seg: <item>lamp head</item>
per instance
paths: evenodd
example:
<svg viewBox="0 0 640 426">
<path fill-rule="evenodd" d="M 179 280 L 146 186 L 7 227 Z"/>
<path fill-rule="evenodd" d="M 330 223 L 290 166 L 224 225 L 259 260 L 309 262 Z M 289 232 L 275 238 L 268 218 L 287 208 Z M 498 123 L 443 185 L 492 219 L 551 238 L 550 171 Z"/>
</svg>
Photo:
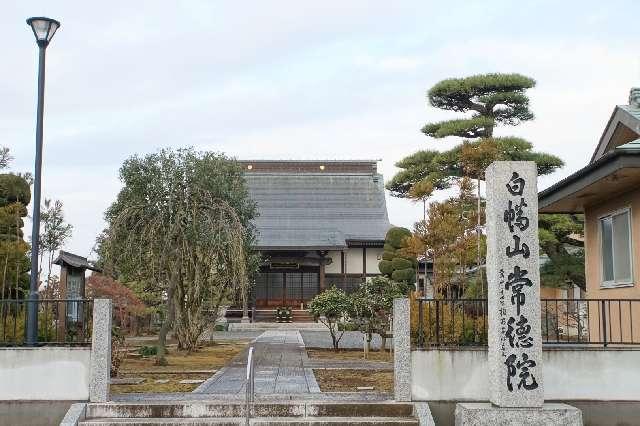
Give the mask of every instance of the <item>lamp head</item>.
<svg viewBox="0 0 640 426">
<path fill-rule="evenodd" d="M 42 17 L 31 17 L 25 22 L 31 27 L 36 39 L 38 45 L 46 47 L 49 43 L 55 33 L 60 26 L 60 22 L 56 20 L 50 18 Z"/>
</svg>

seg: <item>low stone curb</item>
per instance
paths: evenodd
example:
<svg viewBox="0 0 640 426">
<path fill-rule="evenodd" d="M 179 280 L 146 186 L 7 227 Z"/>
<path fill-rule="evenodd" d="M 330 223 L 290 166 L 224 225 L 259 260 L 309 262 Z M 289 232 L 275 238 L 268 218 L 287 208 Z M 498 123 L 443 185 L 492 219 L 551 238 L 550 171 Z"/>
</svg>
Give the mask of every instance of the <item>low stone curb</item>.
<svg viewBox="0 0 640 426">
<path fill-rule="evenodd" d="M 86 412 L 86 403 L 73 403 L 60 423 L 60 426 L 76 426 L 80 421 L 84 420 Z"/>
</svg>

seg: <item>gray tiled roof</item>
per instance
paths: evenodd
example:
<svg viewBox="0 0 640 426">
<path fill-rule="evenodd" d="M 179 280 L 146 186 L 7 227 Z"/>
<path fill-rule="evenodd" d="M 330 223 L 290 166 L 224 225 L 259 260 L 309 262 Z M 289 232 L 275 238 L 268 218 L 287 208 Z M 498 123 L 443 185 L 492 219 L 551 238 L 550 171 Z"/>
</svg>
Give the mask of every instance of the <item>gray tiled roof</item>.
<svg viewBox="0 0 640 426">
<path fill-rule="evenodd" d="M 342 248 L 346 246 L 347 240 L 384 240 L 385 233 L 390 227 L 385 202 L 383 180 L 380 174 L 352 173 L 258 173 L 254 172 L 245 174 L 251 197 L 258 203 L 259 217 L 254 221 L 259 233 L 257 248 L 264 249 L 281 249 L 294 248 L 323 249 Z"/>
<path fill-rule="evenodd" d="M 637 107 L 632 105 L 618 105 L 618 107 L 629 113 L 631 115 L 637 119 L 640 120 L 640 108 Z"/>
</svg>

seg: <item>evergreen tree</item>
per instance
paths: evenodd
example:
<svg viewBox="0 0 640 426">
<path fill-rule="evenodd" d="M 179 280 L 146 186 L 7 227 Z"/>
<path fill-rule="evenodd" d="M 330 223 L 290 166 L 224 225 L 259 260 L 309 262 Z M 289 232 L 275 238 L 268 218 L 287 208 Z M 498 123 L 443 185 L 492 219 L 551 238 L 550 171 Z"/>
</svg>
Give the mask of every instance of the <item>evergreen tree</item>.
<svg viewBox="0 0 640 426">
<path fill-rule="evenodd" d="M 24 223 L 23 218 L 27 216 L 27 207 L 31 196 L 29 182 L 22 176 L 10 173 L 2 173 L 0 177 L 0 290 L 0 298 L 22 298 L 25 294 L 29 284 L 29 274 L 30 263 L 28 255 L 29 246 L 24 239 L 24 234 L 22 230 Z M 0 169 L 7 167 L 11 159 L 8 148 L 2 147 L 0 151 Z"/>
<path fill-rule="evenodd" d="M 382 259 L 379 263 L 379 269 L 382 274 L 398 282 L 403 282 L 408 284 L 412 284 L 416 282 L 416 272 L 417 262 L 416 258 L 405 252 L 404 250 L 408 245 L 408 240 L 411 236 L 411 231 L 405 228 L 397 227 L 392 227 L 386 234 L 383 254 Z"/>
<path fill-rule="evenodd" d="M 493 73 L 472 76 L 464 78 L 453 78 L 440 81 L 429 90 L 428 97 L 431 106 L 441 109 L 464 113 L 472 112 L 472 116 L 468 118 L 456 119 L 427 124 L 422 128 L 422 132 L 429 136 L 436 138 L 441 138 L 449 136 L 457 136 L 469 139 L 492 137 L 494 128 L 497 123 L 514 126 L 534 118 L 533 114 L 529 109 L 529 99 L 524 92 L 535 86 L 535 80 L 519 74 L 503 74 Z"/>
<path fill-rule="evenodd" d="M 541 284 L 549 287 L 566 287 L 570 282 L 586 290 L 584 247 L 584 216 L 571 214 L 540 214 L 539 219 L 539 238 L 541 252 L 549 258 L 541 267 Z"/>
<path fill-rule="evenodd" d="M 531 143 L 516 137 L 493 137 L 494 129 L 498 124 L 514 126 L 535 118 L 529 107 L 529 99 L 525 92 L 535 86 L 535 80 L 519 74 L 484 74 L 461 78 L 445 79 L 429 89 L 428 98 L 432 107 L 463 113 L 471 113 L 471 116 L 430 123 L 422 127 L 422 132 L 437 139 L 453 136 L 467 139 L 448 151 L 420 151 L 398 162 L 396 166 L 402 169 L 387 185 L 393 196 L 410 198 L 413 185 L 424 185 L 423 180 L 429 180 L 435 190 L 449 188 L 453 182 L 464 176 L 476 179 L 477 193 L 476 202 L 477 266 L 480 274 L 482 234 L 482 200 L 479 183 L 484 179 L 485 168 L 494 161 L 535 161 L 538 167 L 538 173 L 542 175 L 550 173 L 563 165 L 562 160 L 550 154 L 535 152 Z"/>
</svg>

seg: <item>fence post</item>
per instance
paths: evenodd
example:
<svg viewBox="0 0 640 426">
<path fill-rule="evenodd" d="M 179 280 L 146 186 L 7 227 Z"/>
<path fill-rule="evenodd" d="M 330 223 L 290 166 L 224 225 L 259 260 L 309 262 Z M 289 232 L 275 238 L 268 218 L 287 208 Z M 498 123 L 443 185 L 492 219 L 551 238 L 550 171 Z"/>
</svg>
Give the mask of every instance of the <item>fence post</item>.
<svg viewBox="0 0 640 426">
<path fill-rule="evenodd" d="M 111 343 L 112 321 L 112 301 L 108 299 L 94 299 L 93 316 L 90 381 L 89 390 L 89 402 L 107 402 L 109 398 L 110 372 L 111 364 Z"/>
<path fill-rule="evenodd" d="M 435 330 L 436 334 L 436 345 L 440 346 L 440 300 L 435 299 L 436 309 Z"/>
<path fill-rule="evenodd" d="M 605 300 L 602 300 L 601 303 L 602 320 L 603 338 L 603 343 L 604 347 L 607 347 L 607 328 L 606 330 L 607 325 L 606 314 L 607 316 L 606 309 Z"/>
<path fill-rule="evenodd" d="M 418 349 L 424 349 L 425 345 L 424 319 L 424 315 L 423 304 L 424 301 L 421 297 L 418 301 L 418 310 L 419 308 L 418 317 L 419 317 L 418 322 L 417 345 Z"/>
<path fill-rule="evenodd" d="M 408 298 L 396 298 L 393 302 L 393 331 L 394 353 L 394 396 L 396 401 L 411 401 L 411 354 L 410 331 L 410 304 Z"/>
</svg>

